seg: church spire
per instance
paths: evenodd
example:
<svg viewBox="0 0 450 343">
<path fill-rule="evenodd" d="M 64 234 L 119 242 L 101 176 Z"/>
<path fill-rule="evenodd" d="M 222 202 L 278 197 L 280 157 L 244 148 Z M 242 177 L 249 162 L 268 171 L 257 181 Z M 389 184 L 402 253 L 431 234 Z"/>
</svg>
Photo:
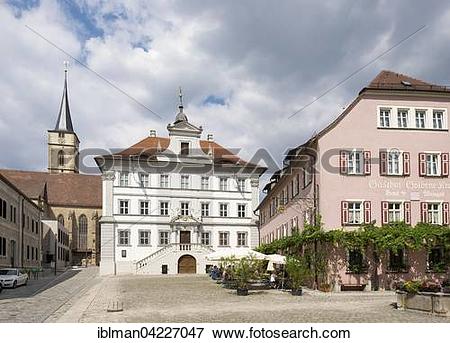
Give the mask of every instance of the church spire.
<svg viewBox="0 0 450 343">
<path fill-rule="evenodd" d="M 64 63 L 64 86 L 62 98 L 58 117 L 57 122 L 55 127 L 55 131 L 74 132 L 70 113 L 67 82 L 68 70 L 68 63 L 66 60 Z"/>
<path fill-rule="evenodd" d="M 173 123 L 183 122 L 187 122 L 188 120 L 187 116 L 186 115 L 183 111 L 184 110 L 183 101 L 183 96 L 181 87 L 179 87 L 179 107 L 178 105 L 179 110 L 176 116 L 175 122 Z"/>
</svg>

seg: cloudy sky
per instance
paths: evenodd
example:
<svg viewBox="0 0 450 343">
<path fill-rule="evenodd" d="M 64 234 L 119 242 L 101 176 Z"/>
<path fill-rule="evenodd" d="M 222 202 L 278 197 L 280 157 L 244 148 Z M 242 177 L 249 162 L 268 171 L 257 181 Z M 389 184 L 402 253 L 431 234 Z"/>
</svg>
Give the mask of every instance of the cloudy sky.
<svg viewBox="0 0 450 343">
<path fill-rule="evenodd" d="M 375 1 L 371 0 L 321 1 L 185 1 L 26 0 L 2 0 L 0 4 L 0 69 L 0 167 L 45 170 L 47 161 L 46 131 L 55 125 L 63 84 L 63 60 L 70 60 L 69 88 L 72 119 L 83 148 L 117 148 L 126 147 L 147 136 L 150 129 L 156 129 L 159 135 L 166 136 L 166 125 L 174 119 L 177 105 L 177 88 L 182 85 L 185 95 L 185 111 L 194 124 L 203 125 L 204 133 L 213 133 L 216 141 L 226 146 L 242 149 L 241 155 L 247 159 L 260 148 L 267 148 L 280 163 L 286 149 L 300 144 L 333 119 L 380 70 L 385 69 L 401 72 L 430 82 L 450 85 L 450 3 L 443 1 Z M 424 29 L 361 71 L 294 117 L 290 115 L 424 25 Z M 158 116 L 136 103 L 30 30 L 30 28 L 116 85 L 126 93 L 159 115 Z"/>
</svg>

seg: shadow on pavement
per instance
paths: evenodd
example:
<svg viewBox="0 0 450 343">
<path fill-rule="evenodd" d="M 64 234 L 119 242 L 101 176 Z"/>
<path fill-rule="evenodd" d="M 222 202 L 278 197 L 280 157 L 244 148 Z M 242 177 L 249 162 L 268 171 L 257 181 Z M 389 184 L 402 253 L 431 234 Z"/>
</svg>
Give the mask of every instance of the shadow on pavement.
<svg viewBox="0 0 450 343">
<path fill-rule="evenodd" d="M 8 288 L 4 288 L 0 295 L 0 300 L 11 299 L 29 298 L 34 296 L 46 290 L 55 286 L 60 283 L 65 281 L 71 278 L 77 274 L 82 270 L 80 269 L 70 269 L 63 272 L 57 273 L 57 275 L 48 275 L 44 277 L 40 277 L 39 279 L 30 279 L 26 286 L 20 286 L 15 289 Z"/>
</svg>

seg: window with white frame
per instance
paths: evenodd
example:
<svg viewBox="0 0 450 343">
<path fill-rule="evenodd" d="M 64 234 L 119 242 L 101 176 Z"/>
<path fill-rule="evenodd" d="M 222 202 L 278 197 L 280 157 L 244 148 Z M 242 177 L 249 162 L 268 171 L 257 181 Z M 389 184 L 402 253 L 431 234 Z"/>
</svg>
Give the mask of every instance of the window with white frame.
<svg viewBox="0 0 450 343">
<path fill-rule="evenodd" d="M 427 206 L 427 222 L 431 224 L 435 224 L 439 225 L 442 223 L 441 216 L 442 211 L 441 208 L 441 204 L 439 203 L 428 203 Z"/>
<path fill-rule="evenodd" d="M 149 230 L 140 230 L 139 233 L 139 245 L 143 246 L 147 246 L 151 245 L 151 242 L 150 237 L 151 231 Z"/>
<path fill-rule="evenodd" d="M 229 232 L 219 232 L 219 246 L 229 246 Z"/>
<path fill-rule="evenodd" d="M 143 215 L 148 215 L 149 213 L 149 201 L 145 200 L 144 201 L 140 201 L 140 214 Z"/>
<path fill-rule="evenodd" d="M 209 203 L 201 203 L 201 216 L 204 217 L 209 217 L 210 213 L 210 208 Z"/>
<path fill-rule="evenodd" d="M 129 176 L 128 172 L 122 172 L 121 171 L 119 180 L 120 184 L 121 187 L 125 187 L 128 186 L 129 182 Z"/>
<path fill-rule="evenodd" d="M 201 189 L 204 190 L 208 190 L 209 188 L 209 177 L 207 176 L 202 176 L 201 179 Z"/>
<path fill-rule="evenodd" d="M 436 153 L 428 153 L 430 154 L 426 154 L 426 175 L 429 176 L 436 176 L 440 175 L 440 155 Z"/>
<path fill-rule="evenodd" d="M 221 192 L 222 191 L 226 191 L 228 188 L 228 179 L 226 178 L 222 178 L 222 176 L 219 180 L 219 184 Z"/>
<path fill-rule="evenodd" d="M 388 205 L 388 220 L 390 223 L 402 221 L 403 220 L 403 216 L 402 205 L 400 202 L 389 202 Z"/>
<path fill-rule="evenodd" d="M 129 212 L 129 201 L 127 200 L 119 200 L 119 213 L 122 214 L 128 214 Z"/>
<path fill-rule="evenodd" d="M 362 202 L 348 202 L 348 223 L 351 224 L 361 224 L 363 221 L 363 207 Z"/>
<path fill-rule="evenodd" d="M 238 232 L 237 235 L 237 246 L 241 247 L 243 246 L 247 246 L 247 233 L 245 232 Z"/>
<path fill-rule="evenodd" d="M 160 214 L 161 216 L 165 216 L 169 215 L 169 202 L 167 201 L 162 201 L 158 204 L 160 204 Z"/>
<path fill-rule="evenodd" d="M 397 150 L 392 150 L 388 151 L 387 159 L 388 171 L 387 169 L 388 175 L 400 175 L 402 172 L 401 156 L 401 152 Z"/>
<path fill-rule="evenodd" d="M 169 236 L 169 231 L 159 231 L 159 245 L 168 245 L 170 243 Z"/>
<path fill-rule="evenodd" d="M 201 244 L 204 245 L 210 246 L 211 244 L 211 233 L 209 232 L 202 232 L 201 235 Z"/>
<path fill-rule="evenodd" d="M 426 124 L 426 111 L 424 110 L 416 110 L 416 114 L 415 112 L 416 118 L 416 128 L 425 128 Z"/>
<path fill-rule="evenodd" d="M 385 128 L 390 127 L 390 116 L 391 110 L 387 108 L 382 108 L 380 109 L 379 118 L 379 123 L 380 127 L 384 127 Z"/>
<path fill-rule="evenodd" d="M 121 245 L 129 245 L 130 241 L 130 231 L 128 230 L 118 230 L 118 244 Z"/>
<path fill-rule="evenodd" d="M 219 213 L 220 217 L 227 217 L 228 215 L 228 204 L 224 203 L 220 203 L 222 204 L 219 204 Z"/>
<path fill-rule="evenodd" d="M 168 188 L 169 186 L 169 175 L 165 174 L 161 174 L 163 175 L 160 175 L 160 187 L 163 188 Z"/>
<path fill-rule="evenodd" d="M 359 175 L 357 174 L 362 174 L 364 169 L 363 168 L 364 159 L 363 158 L 363 151 L 353 150 L 348 152 L 348 174 Z"/>
<path fill-rule="evenodd" d="M 237 180 L 237 184 L 238 190 L 242 192 L 245 191 L 245 182 L 246 180 L 242 178 L 241 178 Z"/>
<path fill-rule="evenodd" d="M 187 175 L 181 175 L 181 188 L 184 189 L 188 189 L 189 187 L 189 176 Z"/>
<path fill-rule="evenodd" d="M 408 109 L 398 109 L 397 114 L 397 126 L 400 128 L 407 128 L 408 126 Z"/>
<path fill-rule="evenodd" d="M 140 176 L 140 183 L 142 187 L 149 187 L 149 174 L 145 173 L 141 173 Z"/>
<path fill-rule="evenodd" d="M 238 204 L 237 213 L 238 211 L 238 217 L 241 218 L 247 217 L 246 216 L 246 205 L 244 204 Z"/>
<path fill-rule="evenodd" d="M 186 216 L 190 215 L 189 214 L 189 202 L 181 202 L 181 215 Z"/>
<path fill-rule="evenodd" d="M 442 129 L 443 127 L 443 118 L 444 116 L 443 111 L 439 110 L 434 110 L 433 113 L 433 128 L 436 129 Z"/>
</svg>

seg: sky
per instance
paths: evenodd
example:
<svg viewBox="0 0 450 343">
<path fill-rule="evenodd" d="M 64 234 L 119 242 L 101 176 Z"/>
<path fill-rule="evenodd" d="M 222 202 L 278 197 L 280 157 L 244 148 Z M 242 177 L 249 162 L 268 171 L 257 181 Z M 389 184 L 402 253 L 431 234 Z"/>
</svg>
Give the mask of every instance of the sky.
<svg viewBox="0 0 450 343">
<path fill-rule="evenodd" d="M 167 136 L 166 125 L 174 120 L 177 111 L 178 87 L 183 88 L 185 111 L 191 123 L 203 126 L 204 134 L 212 133 L 217 143 L 239 150 L 242 157 L 248 159 L 259 149 L 267 149 L 278 163 L 282 162 L 283 154 L 290 148 L 301 144 L 332 121 L 381 70 L 392 70 L 437 84 L 450 85 L 450 3 L 446 1 L 387 1 L 383 0 L 283 1 L 254 0 L 238 1 L 154 0 L 150 1 L 86 0 L 2 0 L 0 4 L 0 76 L 0 168 L 45 170 L 47 165 L 47 130 L 55 127 L 63 86 L 63 61 L 69 60 L 69 96 L 73 123 L 83 149 L 114 149 L 125 148 L 148 136 L 150 130 L 155 129 L 159 136 Z M 321 95 L 366 65 L 363 69 L 325 95 Z M 423 26 L 422 30 L 397 46 L 400 41 Z M 291 117 L 293 113 L 314 100 L 313 104 Z M 114 84 L 120 91 L 107 83 L 105 79 Z"/>
</svg>

